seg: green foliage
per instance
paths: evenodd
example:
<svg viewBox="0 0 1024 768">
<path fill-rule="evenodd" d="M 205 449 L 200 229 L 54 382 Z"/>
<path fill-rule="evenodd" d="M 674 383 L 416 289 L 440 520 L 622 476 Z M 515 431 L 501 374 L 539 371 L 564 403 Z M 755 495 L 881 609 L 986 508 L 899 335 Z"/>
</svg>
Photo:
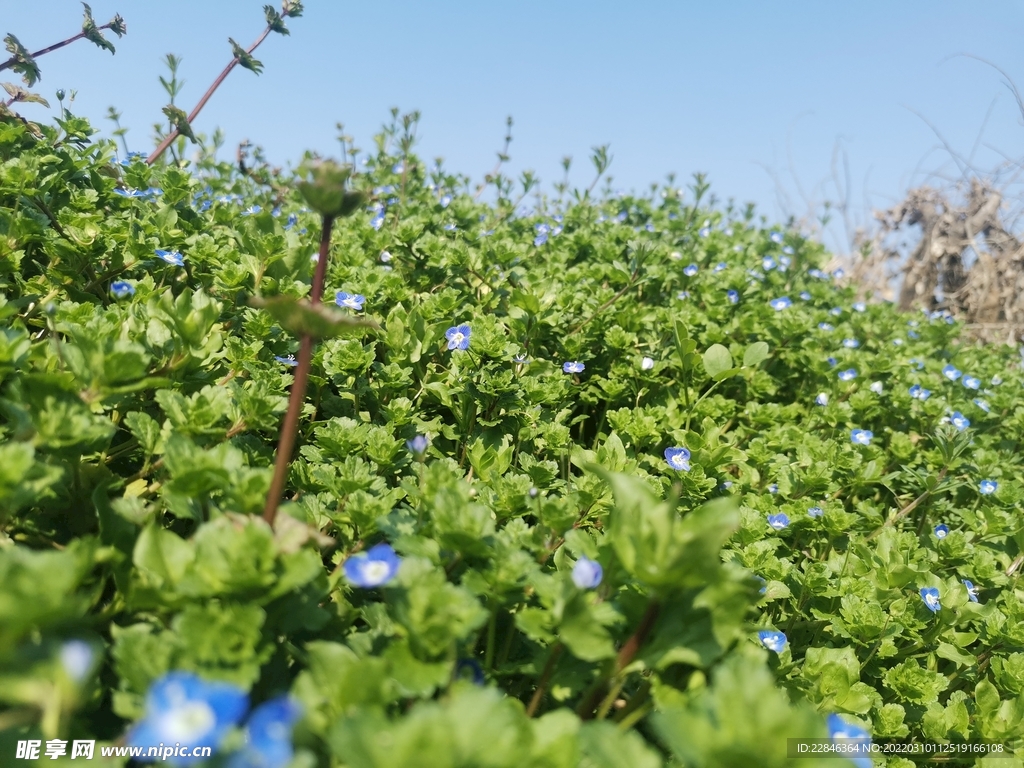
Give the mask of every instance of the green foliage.
<svg viewBox="0 0 1024 768">
<path fill-rule="evenodd" d="M 185 670 L 242 687 L 256 704 L 286 692 L 303 706 L 293 766 L 770 766 L 787 764 L 787 738 L 827 738 L 826 716 L 836 713 L 885 740 L 1000 742 L 1018 751 L 998 764 L 1019 767 L 1024 695 L 1024 624 L 1020 372 L 1015 350 L 967 345 L 942 317 L 904 317 L 881 303 L 860 307 L 818 271 L 827 254 L 793 232 L 774 235 L 737 211 L 706 210 L 671 186 L 647 197 L 541 196 L 534 212 L 520 213 L 501 187 L 495 204 L 478 203 L 465 180 L 412 154 L 411 116 L 386 127 L 365 170 L 306 162 L 292 179 L 243 174 L 203 149 L 195 162 L 115 164 L 113 143 L 90 140 L 90 126 L 69 114 L 37 136 L 19 121 L 0 119 L 0 697 L 1 740 L 88 738 L 115 743 L 144 712 L 147 690 L 170 671 Z M 317 337 L 283 504 L 272 526 L 261 520 L 300 338 Z M 308 303 L 323 215 L 335 218 L 324 293 L 364 297 L 362 313 Z M 84 638 L 96 662 L 78 678 L 62 665 L 61 647 Z M 387 542 L 401 563 L 358 571 Z M 599 177 L 611 161 L 606 146 L 593 156 Z M 183 267 L 157 257 L 156 251 L 181 253 Z M 268 25 L 302 11 L 291 2 Z M 921 590 L 938 590 L 938 605 L 926 606 Z M 964 371 L 956 382 L 941 372 L 949 364 Z"/>
</svg>

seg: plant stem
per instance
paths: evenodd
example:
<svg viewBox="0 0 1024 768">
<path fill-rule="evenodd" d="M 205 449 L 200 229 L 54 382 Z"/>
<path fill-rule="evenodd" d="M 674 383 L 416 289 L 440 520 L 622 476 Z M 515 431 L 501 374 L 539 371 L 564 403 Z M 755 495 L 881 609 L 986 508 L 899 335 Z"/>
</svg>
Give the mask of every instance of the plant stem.
<svg viewBox="0 0 1024 768">
<path fill-rule="evenodd" d="M 80 32 L 74 36 L 30 54 L 31 58 L 34 59 L 46 54 L 57 50 L 85 37 L 85 32 Z M 6 61 L 0 63 L 0 71 L 10 68 L 18 61 L 17 57 L 12 57 Z M 95 27 L 98 32 L 111 27 L 110 23 Z"/>
<path fill-rule="evenodd" d="M 207 102 L 235 66 L 240 62 L 236 56 L 228 64 L 212 84 L 188 116 L 187 120 L 190 126 Z M 152 165 L 180 134 L 177 129 L 173 129 L 161 142 L 146 160 L 147 165 Z M 246 51 L 250 56 L 267 37 L 272 30 L 269 24 L 257 39 Z M 282 19 L 288 15 L 287 8 L 281 13 Z"/>
<path fill-rule="evenodd" d="M 543 670 L 537 687 L 526 710 L 527 717 L 533 717 L 542 701 L 546 691 L 547 686 L 554 671 L 555 667 L 564 647 L 561 643 L 557 643 L 552 648 L 547 661 Z"/>
<path fill-rule="evenodd" d="M 305 334 L 301 339 L 298 363 L 290 394 L 288 410 L 281 430 L 276 457 L 274 474 L 262 518 L 272 525 L 284 490 L 298 429 L 298 423 L 305 397 L 312 357 L 313 337 Z M 319 256 L 311 288 L 310 303 L 315 305 L 320 302 L 325 281 L 331 234 L 334 217 L 324 216 L 320 243 Z"/>
</svg>

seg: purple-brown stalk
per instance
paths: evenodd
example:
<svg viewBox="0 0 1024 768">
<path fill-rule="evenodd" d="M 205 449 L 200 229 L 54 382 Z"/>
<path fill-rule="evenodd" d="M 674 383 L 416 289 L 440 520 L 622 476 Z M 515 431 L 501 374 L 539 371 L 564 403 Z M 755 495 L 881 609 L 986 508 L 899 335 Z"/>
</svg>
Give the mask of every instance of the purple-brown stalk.
<svg viewBox="0 0 1024 768">
<path fill-rule="evenodd" d="M 231 71 L 239 62 L 239 58 L 234 57 L 211 85 L 187 117 L 187 121 L 191 125 L 202 109 Z M 161 142 L 146 160 L 147 164 L 152 165 L 181 133 L 176 127 Z M 250 56 L 267 37 L 272 30 L 272 26 L 269 24 L 253 44 L 245 50 Z M 281 18 L 289 16 L 288 8 L 282 9 Z"/>
<path fill-rule="evenodd" d="M 63 41 L 57 43 L 33 53 L 29 54 L 32 60 L 46 54 L 57 50 L 85 37 L 86 33 L 83 31 Z M 13 56 L 5 62 L 0 63 L 0 71 L 10 68 L 16 64 L 18 60 L 17 56 Z M 100 31 L 111 28 L 114 22 L 109 22 L 105 24 L 97 26 L 95 30 Z"/>
<path fill-rule="evenodd" d="M 288 409 L 281 430 L 277 451 L 273 478 L 266 502 L 263 517 L 269 524 L 273 524 L 285 485 L 298 430 L 298 424 L 305 397 L 313 350 L 313 336 L 306 334 L 301 338 L 298 362 L 290 394 Z M 324 216 L 323 221 L 318 260 L 311 288 L 310 303 L 315 305 L 320 302 L 325 282 L 330 241 L 334 217 Z"/>
</svg>

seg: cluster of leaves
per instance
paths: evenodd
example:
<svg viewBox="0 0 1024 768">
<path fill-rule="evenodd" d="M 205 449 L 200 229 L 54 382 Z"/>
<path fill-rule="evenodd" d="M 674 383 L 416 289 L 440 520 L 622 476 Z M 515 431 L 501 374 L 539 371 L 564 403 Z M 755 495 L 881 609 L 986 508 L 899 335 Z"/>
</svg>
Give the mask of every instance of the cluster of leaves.
<svg viewBox="0 0 1024 768">
<path fill-rule="evenodd" d="M 0 121 L 0 704 L 0 754 L 14 754 L 15 740 L 92 738 L 118 744 L 134 722 L 152 723 L 153 689 L 186 672 L 242 690 L 254 704 L 286 693 L 302 709 L 281 766 L 690 766 L 787 765 L 787 738 L 828 738 L 830 713 L 878 738 L 1001 742 L 1018 753 L 978 765 L 1020 766 L 1024 705 L 1024 592 L 1017 583 L 1024 550 L 1019 440 L 1024 421 L 1019 364 L 1009 349 L 964 346 L 943 317 L 908 318 L 883 305 L 858 306 L 821 271 L 821 246 L 755 223 L 752 210 L 703 210 L 670 185 L 649 198 L 578 193 L 524 211 L 503 196 L 496 206 L 475 201 L 465 179 L 390 147 L 387 129 L 353 179 L 373 197 L 369 209 L 335 223 L 326 283 L 340 310 L 377 323 L 317 344 L 286 498 L 272 527 L 261 518 L 299 339 L 263 308 L 309 292 L 320 222 L 287 185 L 267 186 L 213 158 L 151 167 L 92 137 L 87 123 L 67 113 L 39 139 L 18 121 Z M 804 768 L 844 764 L 808 758 Z"/>
</svg>

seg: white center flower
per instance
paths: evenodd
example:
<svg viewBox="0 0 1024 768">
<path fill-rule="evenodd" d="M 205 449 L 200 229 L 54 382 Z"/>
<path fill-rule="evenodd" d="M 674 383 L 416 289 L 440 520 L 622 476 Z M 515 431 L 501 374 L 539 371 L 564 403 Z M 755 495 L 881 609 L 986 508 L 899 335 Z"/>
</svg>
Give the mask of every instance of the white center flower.
<svg viewBox="0 0 1024 768">
<path fill-rule="evenodd" d="M 187 744 L 195 744 L 200 743 L 216 724 L 216 716 L 209 704 L 203 701 L 186 700 L 160 717 L 157 730 L 165 742 L 172 743 L 179 742 Z"/>
<path fill-rule="evenodd" d="M 361 566 L 362 575 L 364 582 L 370 585 L 378 585 L 386 581 L 390 573 L 390 568 L 387 562 L 379 560 L 369 560 Z"/>
</svg>

